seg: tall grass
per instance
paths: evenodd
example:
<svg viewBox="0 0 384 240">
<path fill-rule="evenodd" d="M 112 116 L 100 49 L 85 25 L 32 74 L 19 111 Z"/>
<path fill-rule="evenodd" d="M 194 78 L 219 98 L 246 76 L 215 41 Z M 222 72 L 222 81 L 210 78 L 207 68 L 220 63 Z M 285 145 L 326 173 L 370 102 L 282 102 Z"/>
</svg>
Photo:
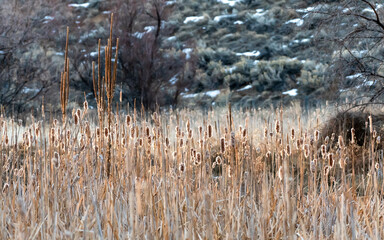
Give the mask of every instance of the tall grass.
<svg viewBox="0 0 384 240">
<path fill-rule="evenodd" d="M 93 63 L 93 85 L 98 109 L 96 113 L 90 112 L 86 99 L 83 109 L 73 109 L 71 118 L 67 113 L 69 80 L 68 39 L 66 45 L 64 70 L 61 76 L 61 98 L 62 120 L 31 117 L 27 124 L 0 115 L 0 184 L 1 188 L 0 209 L 0 239 L 283 239 L 380 239 L 384 238 L 383 153 L 380 137 L 381 129 L 376 129 L 371 116 L 364 118 L 366 131 L 357 140 L 355 129 L 343 128 L 329 134 L 321 129 L 333 109 L 314 109 L 313 113 L 303 114 L 299 106 L 266 110 L 232 110 L 230 103 L 227 108 L 207 111 L 181 110 L 149 113 L 134 106 L 124 112 L 112 109 L 117 64 L 112 65 L 112 28 L 105 52 L 105 75 L 101 76 L 100 40 L 98 48 L 99 56 L 97 74 Z M 363 135 L 363 144 L 357 144 Z M 119 105 L 116 109 L 126 109 Z"/>
<path fill-rule="evenodd" d="M 384 237 L 383 218 L 382 150 L 377 148 L 379 135 L 373 136 L 374 130 L 367 132 L 367 145 L 360 155 L 354 155 L 355 161 L 368 161 L 370 167 L 352 179 L 352 160 L 355 144 L 341 136 L 319 136 L 319 128 L 329 112 L 319 109 L 307 116 L 300 114 L 300 106 L 272 111 L 241 110 L 235 111 L 216 109 L 208 112 L 185 110 L 149 114 L 132 109 L 128 115 L 113 113 L 110 128 L 99 129 L 98 117 L 93 117 L 84 109 L 77 109 L 65 126 L 57 120 L 32 121 L 26 125 L 1 117 L 1 160 L 0 239 L 52 239 L 56 238 L 87 239 L 201 239 L 270 239 L 289 238 L 312 239 L 360 239 L 365 238 L 380 239 Z M 111 175 L 104 175 L 108 151 L 111 158 Z"/>
</svg>

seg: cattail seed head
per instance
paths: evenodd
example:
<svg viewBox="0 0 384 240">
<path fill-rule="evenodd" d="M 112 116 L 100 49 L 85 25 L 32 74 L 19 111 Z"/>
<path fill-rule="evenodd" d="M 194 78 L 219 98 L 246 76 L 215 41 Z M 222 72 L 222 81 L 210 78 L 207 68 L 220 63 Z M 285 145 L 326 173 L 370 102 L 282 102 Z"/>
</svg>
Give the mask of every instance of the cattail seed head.
<svg viewBox="0 0 384 240">
<path fill-rule="evenodd" d="M 182 137 L 179 141 L 179 147 L 182 148 L 183 146 L 183 144 L 184 142 Z"/>
<path fill-rule="evenodd" d="M 85 113 L 87 111 L 89 106 L 88 107 L 88 103 L 89 102 L 85 101 L 84 100 L 83 107 Z"/>
<path fill-rule="evenodd" d="M 126 126 L 129 127 L 131 122 L 131 118 L 130 115 L 128 115 L 127 114 L 126 119 L 125 123 L 126 121 Z"/>
<path fill-rule="evenodd" d="M 291 148 L 289 144 L 287 144 L 286 149 L 286 155 L 289 156 L 291 155 Z"/>
<path fill-rule="evenodd" d="M 338 145 L 340 149 L 343 149 L 345 145 L 344 146 L 344 141 L 342 136 L 340 135 L 339 134 L 338 141 Z"/>
<path fill-rule="evenodd" d="M 329 141 L 329 136 L 326 136 L 325 141 L 324 139 L 324 144 L 327 145 L 328 145 Z"/>
<path fill-rule="evenodd" d="M 326 156 L 326 145 L 322 144 L 324 145 L 321 145 L 321 153 L 324 160 Z"/>
<path fill-rule="evenodd" d="M 317 159 L 315 159 L 311 161 L 310 164 L 310 169 L 311 173 L 314 173 L 316 170 Z"/>
<path fill-rule="evenodd" d="M 370 133 L 373 133 L 373 127 L 372 120 L 372 116 L 368 116 L 370 131 Z"/>
<path fill-rule="evenodd" d="M 221 165 L 222 163 L 222 158 L 219 156 L 217 156 L 215 161 L 217 165 Z"/>
<path fill-rule="evenodd" d="M 211 138 L 212 136 L 212 126 L 210 125 L 208 125 L 208 138 Z"/>
<path fill-rule="evenodd" d="M 330 167 L 329 166 L 325 166 L 324 168 L 324 172 L 323 172 L 325 176 L 328 176 L 330 169 Z"/>
<path fill-rule="evenodd" d="M 79 115 L 76 113 L 75 112 L 74 119 L 74 124 L 77 125 L 79 124 Z"/>
<path fill-rule="evenodd" d="M 354 144 L 355 142 L 355 129 L 353 128 L 351 128 L 351 143 Z"/>
<path fill-rule="evenodd" d="M 294 140 L 295 138 L 295 130 L 293 127 L 291 130 L 291 140 Z"/>
<path fill-rule="evenodd" d="M 329 166 L 332 168 L 334 164 L 334 160 L 333 155 L 334 154 L 330 153 L 329 152 L 328 157 Z"/>
<path fill-rule="evenodd" d="M 264 129 L 264 138 L 268 138 L 268 130 L 266 126 Z"/>
<path fill-rule="evenodd" d="M 310 150 L 309 146 L 310 145 L 306 144 L 304 146 L 304 154 L 305 158 L 308 158 Z"/>
<path fill-rule="evenodd" d="M 221 152 L 224 153 L 225 151 L 225 139 L 222 137 L 220 141 L 221 145 L 220 143 L 221 148 Z"/>
<path fill-rule="evenodd" d="M 104 134 L 105 138 L 107 138 L 109 134 L 109 130 L 106 126 L 104 129 Z"/>
<path fill-rule="evenodd" d="M 185 170 L 185 164 L 184 163 L 180 163 L 179 168 L 179 170 L 182 174 Z"/>
<path fill-rule="evenodd" d="M 272 154 L 271 153 L 269 150 L 266 154 L 266 158 L 270 158 Z"/>
<path fill-rule="evenodd" d="M 319 131 L 317 130 L 315 130 L 314 135 L 315 139 L 314 137 L 315 142 L 319 141 L 320 135 Z"/>
<path fill-rule="evenodd" d="M 281 121 L 277 120 L 275 122 L 275 130 L 277 134 L 280 133 L 280 129 L 281 131 L 280 126 L 280 122 Z"/>
<path fill-rule="evenodd" d="M 278 176 L 281 182 L 283 179 L 283 170 L 282 166 L 280 166 L 278 172 Z"/>
<path fill-rule="evenodd" d="M 9 188 L 9 184 L 7 183 L 5 183 L 3 187 L 2 192 L 3 194 L 7 193 L 7 192 Z"/>
</svg>

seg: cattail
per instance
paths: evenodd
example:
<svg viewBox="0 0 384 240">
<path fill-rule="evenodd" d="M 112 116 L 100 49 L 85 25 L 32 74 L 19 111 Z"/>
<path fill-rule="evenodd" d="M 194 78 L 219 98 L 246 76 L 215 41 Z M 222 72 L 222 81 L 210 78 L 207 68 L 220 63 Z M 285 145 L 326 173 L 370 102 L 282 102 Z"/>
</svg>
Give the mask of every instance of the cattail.
<svg viewBox="0 0 384 240">
<path fill-rule="evenodd" d="M 83 106 L 84 111 L 85 113 L 88 109 L 88 102 L 86 101 L 84 101 Z"/>
<path fill-rule="evenodd" d="M 183 146 L 183 138 L 182 137 L 179 141 L 179 145 L 181 149 Z"/>
<path fill-rule="evenodd" d="M 76 113 L 74 116 L 74 124 L 77 125 L 79 124 L 79 115 Z"/>
<path fill-rule="evenodd" d="M 281 121 L 277 120 L 275 122 L 275 130 L 277 134 L 280 132 L 280 122 Z"/>
<path fill-rule="evenodd" d="M 146 136 L 149 137 L 150 135 L 150 131 L 149 127 L 146 127 Z"/>
<path fill-rule="evenodd" d="M 81 119 L 81 110 L 79 109 L 77 109 L 76 114 L 77 114 L 79 119 Z"/>
<path fill-rule="evenodd" d="M 177 139 L 181 134 L 180 130 L 178 126 L 176 126 L 175 128 L 175 132 Z"/>
<path fill-rule="evenodd" d="M 202 130 L 203 130 L 202 126 L 198 126 L 200 127 L 198 128 L 200 136 L 202 136 Z"/>
<path fill-rule="evenodd" d="M 224 153 L 225 151 L 225 139 L 223 138 L 221 138 L 221 152 Z"/>
<path fill-rule="evenodd" d="M 217 165 L 221 165 L 222 163 L 222 158 L 219 156 L 217 156 L 215 161 Z"/>
<path fill-rule="evenodd" d="M 310 169 L 311 173 L 314 173 L 316 170 L 317 159 L 315 159 L 311 161 L 310 164 Z"/>
<path fill-rule="evenodd" d="M 325 166 L 324 169 L 324 175 L 327 176 L 328 176 L 330 169 L 330 167 L 329 166 Z"/>
<path fill-rule="evenodd" d="M 334 154 L 330 153 L 328 155 L 329 166 L 332 168 L 334 164 L 334 160 L 333 155 Z"/>
<path fill-rule="evenodd" d="M 143 139 L 141 137 L 139 140 L 139 146 L 142 147 L 143 145 Z"/>
<path fill-rule="evenodd" d="M 126 126 L 129 127 L 131 122 L 131 118 L 130 115 L 128 115 L 127 114 L 126 119 L 125 123 L 126 121 Z"/>
<path fill-rule="evenodd" d="M 208 138 L 211 138 L 212 136 L 212 126 L 210 125 L 208 125 Z"/>
<path fill-rule="evenodd" d="M 370 133 L 373 133 L 373 127 L 372 120 L 372 116 L 370 116 L 372 115 L 368 116 L 370 131 Z"/>
<path fill-rule="evenodd" d="M 335 139 L 335 133 L 332 133 L 331 137 L 331 141 L 332 143 Z"/>
<path fill-rule="evenodd" d="M 199 151 L 196 155 L 196 161 L 198 165 L 199 165 L 202 161 L 201 153 Z"/>
<path fill-rule="evenodd" d="M 193 132 L 191 128 L 188 132 L 188 138 L 191 139 L 193 135 Z"/>
<path fill-rule="evenodd" d="M 179 170 L 182 174 L 185 170 L 185 164 L 184 163 L 180 163 L 179 168 Z"/>
<path fill-rule="evenodd" d="M 351 128 L 351 143 L 354 144 L 355 142 L 355 129 L 353 128 Z"/>
<path fill-rule="evenodd" d="M 344 148 L 344 141 L 342 136 L 340 135 L 339 134 L 338 141 L 338 145 L 340 149 Z"/>
<path fill-rule="evenodd" d="M 327 145 L 328 145 L 329 141 L 329 136 L 326 136 L 325 141 L 324 139 L 324 144 Z"/>
<path fill-rule="evenodd" d="M 264 129 L 264 138 L 268 138 L 268 130 L 266 126 Z"/>
<path fill-rule="evenodd" d="M 305 158 L 308 158 L 309 154 L 310 151 L 309 146 L 310 145 L 306 144 L 304 146 L 304 154 Z"/>
<path fill-rule="evenodd" d="M 130 135 L 132 139 L 135 137 L 135 128 L 133 125 L 130 130 L 131 135 Z"/>
<path fill-rule="evenodd" d="M 298 151 L 301 147 L 301 143 L 300 139 L 297 139 L 296 142 L 296 148 Z"/>
<path fill-rule="evenodd" d="M 232 171 L 231 166 L 228 166 L 227 169 L 228 178 L 231 178 L 232 176 Z"/>
<path fill-rule="evenodd" d="M 314 134 L 315 138 L 314 137 L 315 142 L 319 141 L 320 135 L 318 130 L 315 130 Z"/>
<path fill-rule="evenodd" d="M 190 129 L 190 123 L 189 118 L 186 123 L 186 130 L 189 131 Z"/>
<path fill-rule="evenodd" d="M 233 147 L 235 147 L 235 134 L 233 131 L 231 134 L 231 147 L 235 148 Z"/>
<path fill-rule="evenodd" d="M 170 146 L 170 142 L 168 137 L 165 138 L 166 147 L 169 147 Z"/>
<path fill-rule="evenodd" d="M 56 127 L 58 123 L 58 121 L 59 120 L 55 119 L 53 121 L 53 126 Z"/>
<path fill-rule="evenodd" d="M 321 145 L 321 153 L 324 160 L 326 156 L 326 145 L 322 144 L 324 145 Z"/>
<path fill-rule="evenodd" d="M 4 194 L 8 191 L 9 187 L 9 184 L 7 183 L 5 183 L 3 188 L 2 191 L 3 195 Z"/>
<path fill-rule="evenodd" d="M 104 134 L 105 138 L 107 138 L 109 134 L 109 130 L 106 126 L 104 129 Z"/>
<path fill-rule="evenodd" d="M 291 148 L 289 144 L 287 144 L 286 149 L 286 155 L 289 156 L 291 155 Z"/>
<path fill-rule="evenodd" d="M 54 157 L 52 159 L 52 163 L 53 165 L 57 170 L 60 166 L 60 155 L 56 152 L 54 152 Z"/>
<path fill-rule="evenodd" d="M 339 165 L 342 170 L 346 164 L 346 160 L 344 158 L 340 158 L 339 161 Z"/>
<path fill-rule="evenodd" d="M 282 166 L 280 166 L 278 172 L 278 176 L 281 182 L 283 179 L 283 170 Z"/>
<path fill-rule="evenodd" d="M 271 153 L 269 150 L 266 154 L 266 158 L 270 158 L 272 154 Z"/>
</svg>

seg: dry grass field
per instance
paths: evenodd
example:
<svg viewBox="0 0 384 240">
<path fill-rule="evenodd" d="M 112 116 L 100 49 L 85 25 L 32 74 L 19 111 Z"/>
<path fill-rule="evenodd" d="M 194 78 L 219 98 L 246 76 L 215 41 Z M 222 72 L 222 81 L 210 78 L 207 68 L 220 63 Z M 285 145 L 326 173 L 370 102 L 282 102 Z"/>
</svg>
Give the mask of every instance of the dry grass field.
<svg viewBox="0 0 384 240">
<path fill-rule="evenodd" d="M 383 171 L 383 154 L 379 135 L 381 131 L 375 124 L 374 116 L 368 115 L 364 128 L 365 139 L 360 147 L 356 129 L 343 129 L 328 136 L 322 135 L 322 129 L 331 112 L 329 108 L 317 109 L 308 114 L 302 114 L 299 106 L 273 110 L 245 110 L 217 109 L 205 111 L 182 110 L 151 114 L 131 108 L 128 114 L 112 114 L 110 127 L 101 128 L 97 118 L 88 113 L 86 108 L 75 110 L 63 125 L 60 120 L 36 119 L 25 125 L 1 116 L 0 147 L 1 154 L 0 183 L 2 188 L 0 202 L 0 239 L 380 239 L 384 238 Z"/>
<path fill-rule="evenodd" d="M 97 112 L 91 112 L 85 100 L 83 109 L 74 109 L 71 115 L 67 113 L 69 86 L 68 36 L 64 68 L 61 77 L 60 97 L 63 115 L 56 118 L 44 116 L 44 104 L 39 118 L 30 117 L 25 123 L 0 114 L 0 239 L 384 239 L 383 154 L 381 138 L 384 117 L 370 113 L 382 112 L 382 109 L 371 109 L 365 113 L 336 114 L 335 107 L 327 106 L 304 113 L 299 104 L 275 109 L 233 109 L 230 104 L 224 109 L 199 110 L 181 109 L 148 113 L 142 107 L 124 106 L 113 100 L 116 78 L 116 62 L 112 61 L 112 40 L 105 46 L 105 70 L 101 70 L 100 41 L 98 67 L 93 63 L 93 82 L 97 104 Z"/>
</svg>

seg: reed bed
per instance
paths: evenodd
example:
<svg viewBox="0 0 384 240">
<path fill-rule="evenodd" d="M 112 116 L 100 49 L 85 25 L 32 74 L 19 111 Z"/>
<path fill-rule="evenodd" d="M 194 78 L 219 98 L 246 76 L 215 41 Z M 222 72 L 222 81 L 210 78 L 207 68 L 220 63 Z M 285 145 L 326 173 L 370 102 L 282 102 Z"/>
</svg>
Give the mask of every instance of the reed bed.
<svg viewBox="0 0 384 240">
<path fill-rule="evenodd" d="M 111 114 L 104 127 L 99 123 L 100 115 L 89 113 L 86 102 L 83 109 L 78 109 L 62 120 L 32 119 L 26 124 L 4 116 L 0 116 L 0 184 L 1 188 L 0 209 L 0 239 L 380 239 L 384 239 L 383 154 L 380 144 L 379 130 L 373 127 L 369 117 L 366 143 L 362 146 L 341 134 L 337 136 L 322 136 L 320 130 L 333 110 L 323 108 L 304 115 L 298 105 L 284 109 L 250 110 L 215 109 L 208 111 L 181 110 L 150 114 L 134 107 Z M 361 169 L 354 171 L 354 164 L 364 160 L 366 164 Z M 351 129 L 342 129 L 345 133 Z"/>
</svg>

